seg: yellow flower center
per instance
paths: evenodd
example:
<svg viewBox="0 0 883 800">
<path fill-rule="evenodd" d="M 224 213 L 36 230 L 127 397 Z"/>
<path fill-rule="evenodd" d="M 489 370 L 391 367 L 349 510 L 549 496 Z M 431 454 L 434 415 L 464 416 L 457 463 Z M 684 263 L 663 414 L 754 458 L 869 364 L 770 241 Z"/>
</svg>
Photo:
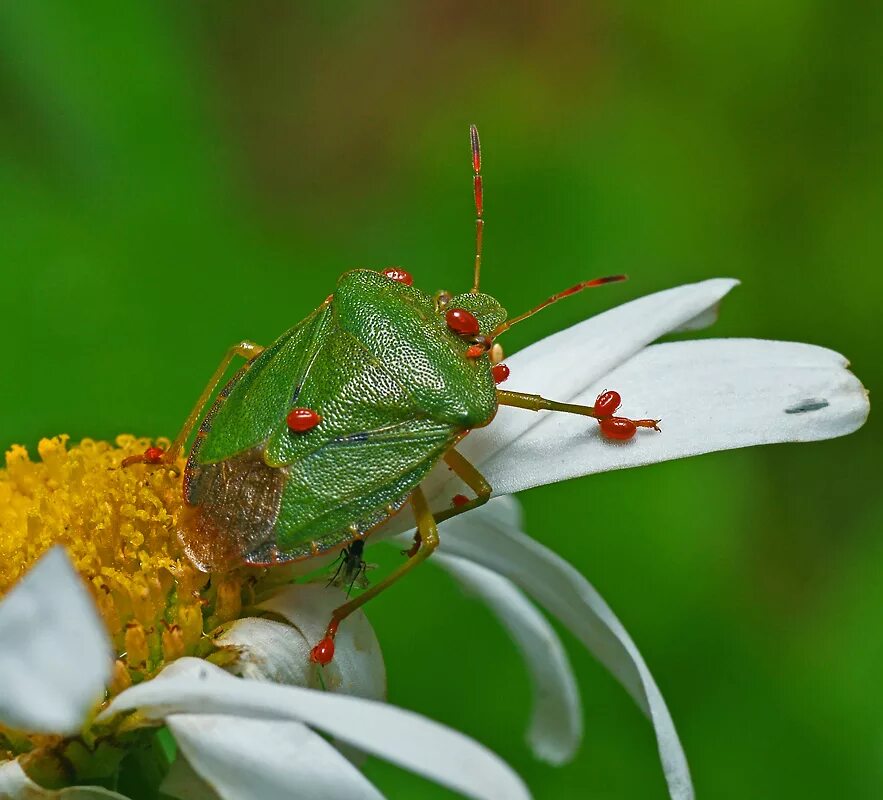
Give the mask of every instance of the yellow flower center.
<svg viewBox="0 0 883 800">
<path fill-rule="evenodd" d="M 203 655 L 212 648 L 204 633 L 240 615 L 243 602 L 253 603 L 253 587 L 263 571 L 245 568 L 211 576 L 196 569 L 186 557 L 176 534 L 176 521 L 184 506 L 180 476 L 165 468 L 140 465 L 121 468 L 123 458 L 142 452 L 151 442 L 131 436 L 118 436 L 116 445 L 87 439 L 69 448 L 67 435 L 41 441 L 38 447 L 40 461 L 32 461 L 24 447 L 14 446 L 6 453 L 6 470 L 0 469 L 0 597 L 54 544 L 63 544 L 89 588 L 112 639 L 117 655 L 111 695 L 153 674 L 167 662 L 184 655 Z"/>
</svg>

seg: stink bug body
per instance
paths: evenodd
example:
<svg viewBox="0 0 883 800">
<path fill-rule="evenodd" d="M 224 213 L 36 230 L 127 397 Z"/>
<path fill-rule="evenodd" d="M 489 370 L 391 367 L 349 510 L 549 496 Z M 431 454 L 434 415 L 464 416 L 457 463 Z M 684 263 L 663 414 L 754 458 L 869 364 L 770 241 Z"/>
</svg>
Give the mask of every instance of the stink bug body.
<svg viewBox="0 0 883 800">
<path fill-rule="evenodd" d="M 495 386 L 508 375 L 496 337 L 513 325 L 551 303 L 589 287 L 624 279 L 618 276 L 585 281 L 555 295 L 528 312 L 508 321 L 506 312 L 492 296 L 479 292 L 483 222 L 483 194 L 478 133 L 470 128 L 477 221 L 473 287 L 468 293 L 425 293 L 402 268 L 351 270 L 340 277 L 334 292 L 316 310 L 266 348 L 244 341 L 229 350 L 167 453 L 153 449 L 124 463 L 174 464 L 233 358 L 238 355 L 248 360 L 222 390 L 199 427 L 183 475 L 187 510 L 180 522 L 180 537 L 192 561 L 207 572 L 242 564 L 267 565 L 307 559 L 345 548 L 361 561 L 362 539 L 407 503 L 412 506 L 418 530 L 407 561 L 393 573 L 334 611 L 325 639 L 314 649 L 314 661 L 326 664 L 333 656 L 333 638 L 342 619 L 427 557 L 438 544 L 436 522 L 479 506 L 491 496 L 491 486 L 454 447 L 471 429 L 490 424 L 500 405 L 580 414 L 598 419 L 602 435 L 621 440 L 657 421 L 611 417 L 616 405 L 600 401 L 593 407 L 554 402 L 538 396 L 504 391 Z M 473 500 L 459 494 L 446 511 L 432 515 L 419 485 L 441 459 L 475 492 Z"/>
</svg>

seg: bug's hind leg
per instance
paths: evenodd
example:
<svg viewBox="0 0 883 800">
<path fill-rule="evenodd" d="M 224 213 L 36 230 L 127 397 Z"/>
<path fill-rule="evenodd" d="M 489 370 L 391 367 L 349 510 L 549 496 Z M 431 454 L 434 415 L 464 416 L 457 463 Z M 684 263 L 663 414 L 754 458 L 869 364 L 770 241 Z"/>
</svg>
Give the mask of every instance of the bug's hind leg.
<svg viewBox="0 0 883 800">
<path fill-rule="evenodd" d="M 174 466 L 182 450 L 212 395 L 225 374 L 234 357 L 238 355 L 250 361 L 257 357 L 265 348 L 250 341 L 244 340 L 229 348 L 206 385 L 177 436 L 168 449 L 164 451 L 160 448 L 154 447 L 148 448 L 144 453 L 125 458 L 121 466 L 126 467 L 136 463 L 159 464 Z"/>
<path fill-rule="evenodd" d="M 385 578 L 355 598 L 345 603 L 334 610 L 324 638 L 312 649 L 310 657 L 313 662 L 323 665 L 330 663 L 334 655 L 334 639 L 341 622 L 352 613 L 381 592 L 390 586 L 427 558 L 438 547 L 439 539 L 435 519 L 429 508 L 422 490 L 418 487 L 411 492 L 410 500 L 414 513 L 420 539 L 420 545 L 414 556 L 402 564 Z"/>
</svg>

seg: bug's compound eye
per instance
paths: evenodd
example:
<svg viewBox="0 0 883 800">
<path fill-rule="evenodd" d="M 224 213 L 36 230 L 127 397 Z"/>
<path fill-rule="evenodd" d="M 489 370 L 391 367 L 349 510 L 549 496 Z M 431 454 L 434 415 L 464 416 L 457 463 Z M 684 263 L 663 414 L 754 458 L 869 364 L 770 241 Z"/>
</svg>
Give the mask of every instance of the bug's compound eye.
<svg viewBox="0 0 883 800">
<path fill-rule="evenodd" d="M 440 312 L 445 310 L 451 301 L 452 295 L 448 292 L 444 290 L 440 290 L 434 296 L 434 300 L 436 311 L 440 313 Z"/>
<path fill-rule="evenodd" d="M 388 267 L 380 271 L 383 275 L 394 281 L 402 283 L 408 286 L 413 286 L 413 277 L 409 272 L 399 267 Z"/>
<path fill-rule="evenodd" d="M 296 433 L 304 433 L 315 428 L 322 420 L 322 416 L 312 409 L 304 407 L 296 407 L 290 411 L 286 418 L 286 422 L 290 431 Z"/>
<path fill-rule="evenodd" d="M 445 315 L 446 323 L 449 329 L 460 336 L 477 336 L 480 330 L 479 323 L 476 317 L 470 312 L 464 309 L 456 308 L 446 310 Z"/>
<path fill-rule="evenodd" d="M 491 347 L 489 353 L 489 358 L 492 365 L 496 365 L 504 360 L 504 352 L 502 346 L 495 342 Z"/>
</svg>

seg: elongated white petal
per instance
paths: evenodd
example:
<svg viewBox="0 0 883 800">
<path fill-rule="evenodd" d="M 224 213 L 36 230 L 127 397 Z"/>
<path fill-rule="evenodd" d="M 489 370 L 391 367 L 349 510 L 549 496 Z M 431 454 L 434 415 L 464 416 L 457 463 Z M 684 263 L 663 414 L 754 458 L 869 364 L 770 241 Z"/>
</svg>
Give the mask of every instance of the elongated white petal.
<svg viewBox="0 0 883 800">
<path fill-rule="evenodd" d="M 582 712 L 579 694 L 573 672 L 560 639 L 546 619 L 513 583 L 495 572 L 463 558 L 437 553 L 431 561 L 449 572 L 468 592 L 481 598 L 497 616 L 519 648 L 529 672 L 534 692 L 534 705 L 527 737 L 528 744 L 538 758 L 557 765 L 571 760 L 579 746 L 582 736 Z"/>
<path fill-rule="evenodd" d="M 384 699 L 386 695 L 386 672 L 379 642 L 366 615 L 360 609 L 349 616 L 341 626 L 335 638 L 335 656 L 331 664 L 323 668 L 309 662 L 309 651 L 324 635 L 333 610 L 347 600 L 344 592 L 320 582 L 287 586 L 260 605 L 261 609 L 275 613 L 289 621 L 300 633 L 306 646 L 306 663 L 310 669 L 310 683 L 304 684 L 318 689 L 318 674 L 321 669 L 325 688 L 342 693 L 373 699 Z"/>
<path fill-rule="evenodd" d="M 731 279 L 713 279 L 652 294 L 617 307 L 543 339 L 506 359 L 512 373 L 502 389 L 538 394 L 562 401 L 570 401 L 655 340 L 707 314 L 738 282 Z M 457 448 L 478 467 L 490 453 L 502 455 L 510 444 L 540 420 L 533 412 L 503 413 L 512 409 L 502 409 L 491 425 L 472 432 Z"/>
<path fill-rule="evenodd" d="M 87 590 L 61 547 L 54 547 L 46 553 L 0 602 L 0 722 L 10 727 L 27 731 L 66 734 L 78 731 L 87 712 L 102 696 L 111 668 L 111 649 L 107 634 Z"/>
<path fill-rule="evenodd" d="M 68 787 L 56 790 L 43 788 L 29 778 L 23 770 L 16 759 L 0 763 L 0 799 L 5 800 L 128 800 L 124 795 L 99 787 L 82 786 L 78 787 Z"/>
<path fill-rule="evenodd" d="M 188 763 L 223 800 L 288 800 L 294 796 L 320 800 L 377 800 L 382 797 L 375 787 L 343 756 L 326 740 L 299 722 L 248 718 L 218 714 L 173 714 L 166 721 Z"/>
<path fill-rule="evenodd" d="M 692 325 L 717 306 L 723 297 L 738 284 L 737 280 L 720 278 L 673 288 L 642 297 L 606 311 L 543 339 L 507 358 L 512 373 L 505 387 L 515 391 L 542 392 L 565 399 L 573 397 L 651 343 L 663 336 L 686 325 Z"/>
<path fill-rule="evenodd" d="M 869 410 L 867 392 L 848 368 L 844 357 L 828 349 L 805 344 L 747 339 L 713 339 L 652 345 L 572 400 L 590 406 L 601 390 L 614 387 L 625 398 L 620 414 L 634 418 L 660 418 L 662 433 L 641 429 L 631 441 L 621 443 L 604 440 L 595 421 L 564 413 L 543 413 L 541 421 L 503 450 L 489 456 L 481 469 L 497 493 L 504 494 L 577 476 L 675 459 L 715 451 L 762 444 L 819 440 L 845 435 L 863 425 Z M 443 497 L 451 497 L 462 485 L 449 479 L 447 485 L 436 491 Z M 520 409 L 501 409 L 501 414 L 534 414 Z"/>
<path fill-rule="evenodd" d="M 692 800 L 693 791 L 686 759 L 669 713 L 661 694 L 636 646 L 604 600 L 580 573 L 564 560 L 523 533 L 512 522 L 518 519 L 517 503 L 510 498 L 500 498 L 471 513 L 444 523 L 441 529 L 441 550 L 473 561 L 510 578 L 571 630 L 593 654 L 622 684 L 652 721 L 670 795 L 673 800 Z"/>
<path fill-rule="evenodd" d="M 175 713 L 217 713 L 303 722 L 366 751 L 474 798 L 524 798 L 530 797 L 523 783 L 509 767 L 486 748 L 461 734 L 410 712 L 373 701 L 331 693 L 237 678 L 200 659 L 182 658 L 173 663 L 156 678 L 122 692 L 98 718 L 104 720 L 115 714 L 138 709 L 149 718 L 161 719 Z"/>
</svg>

